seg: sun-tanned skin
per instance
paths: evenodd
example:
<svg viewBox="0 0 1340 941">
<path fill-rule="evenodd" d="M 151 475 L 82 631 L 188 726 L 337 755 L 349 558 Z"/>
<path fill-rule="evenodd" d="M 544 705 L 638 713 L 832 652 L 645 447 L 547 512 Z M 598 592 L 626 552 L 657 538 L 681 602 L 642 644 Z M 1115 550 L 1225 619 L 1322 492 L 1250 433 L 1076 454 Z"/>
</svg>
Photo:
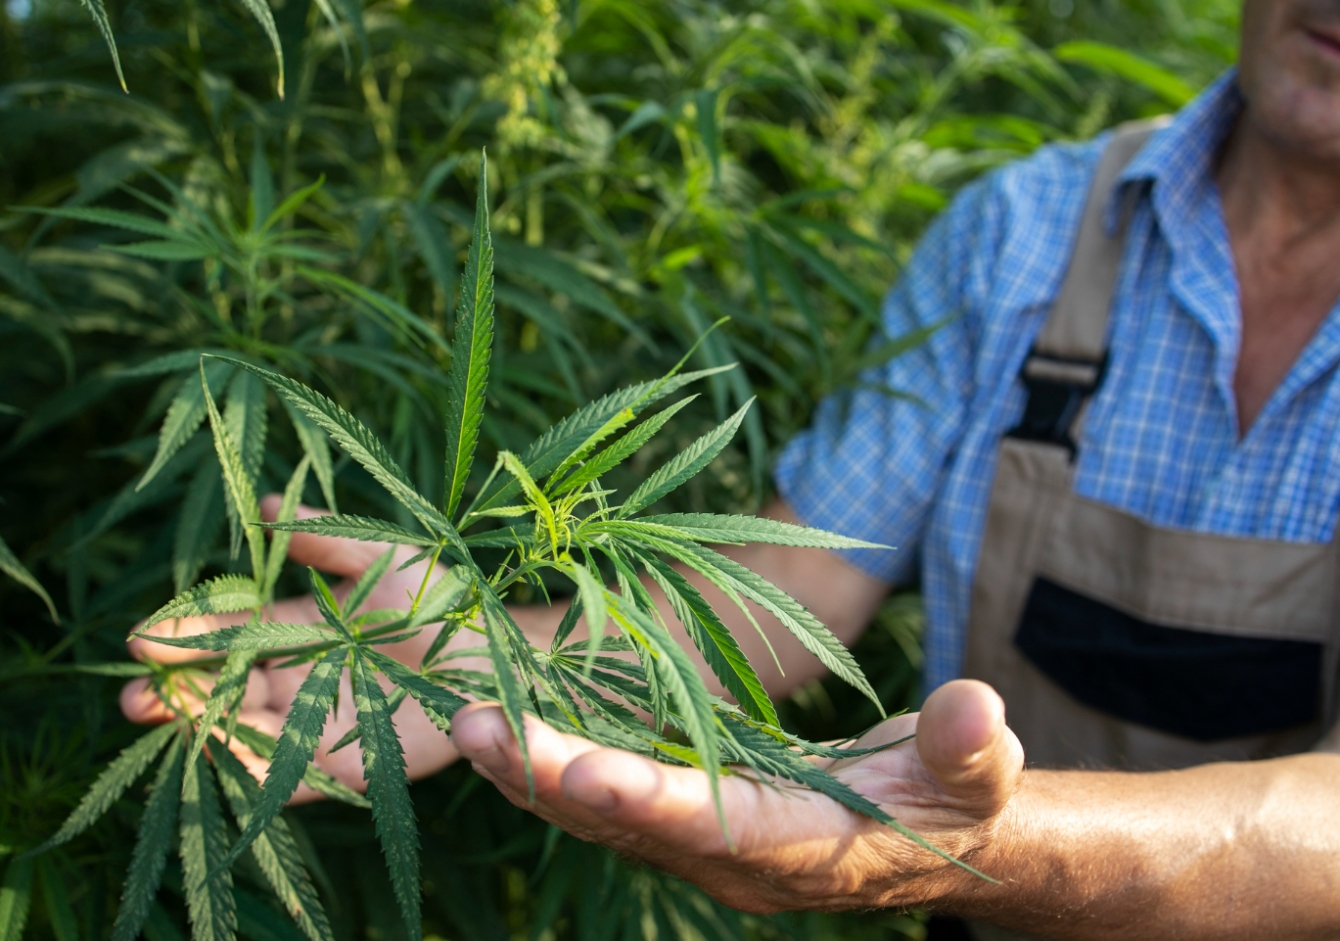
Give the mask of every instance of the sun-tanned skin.
<svg viewBox="0 0 1340 941">
<path fill-rule="evenodd" d="M 1340 296 L 1340 121 L 1340 3 L 1335 0 L 1250 0 L 1244 5 L 1240 84 L 1250 104 L 1223 155 L 1218 177 L 1225 218 L 1232 245 L 1241 298 L 1243 337 L 1235 383 L 1240 428 L 1245 432 Z"/>
<path fill-rule="evenodd" d="M 722 795 L 736 851 L 726 848 L 703 775 L 602 748 L 533 723 L 527 731 L 537 796 L 529 806 L 517 746 L 497 706 L 476 704 L 458 713 L 449 745 L 408 702 L 397 716 L 413 775 L 427 774 L 461 755 L 512 799 L 585 839 L 597 840 L 689 879 L 728 904 L 750 911 L 914 905 L 970 915 L 1056 938 L 1299 939 L 1340 938 L 1340 755 L 1323 753 L 1147 774 L 1023 770 L 1023 753 L 991 688 L 961 680 L 934 691 L 920 714 L 889 720 L 865 738 L 884 742 L 916 730 L 915 741 L 831 769 L 923 835 L 1002 880 L 997 886 L 977 880 L 811 791 L 764 788 L 740 776 L 722 780 Z M 1244 435 L 1340 294 L 1340 0 L 1245 0 L 1240 77 L 1248 107 L 1224 149 L 1218 178 L 1240 286 L 1243 338 L 1235 382 L 1240 429 Z M 846 641 L 857 637 L 888 588 L 824 550 L 756 546 L 733 550 L 734 557 L 793 593 Z M 728 605 L 720 608 L 774 697 L 819 673 L 817 665 L 760 611 L 755 615 L 772 638 L 786 675 L 777 670 L 746 620 Z M 364 545 L 297 535 L 289 554 L 340 575 L 355 576 L 380 550 Z M 300 676 L 259 669 L 243 717 L 275 730 Z M 161 722 L 165 714 L 141 682 L 127 687 L 122 704 L 131 719 Z M 537 644 L 551 636 L 558 617 L 552 610 L 522 610 L 516 616 Z M 318 760 L 352 785 L 362 782 L 353 748 Z M 309 598 L 276 604 L 276 618 L 316 620 Z M 382 588 L 372 607 L 400 601 L 409 574 Z M 186 652 L 136 641 L 136 655 L 170 659 Z M 329 746 L 349 725 L 348 715 L 335 719 L 322 742 Z M 194 632 L 221 625 L 198 618 L 176 629 Z M 421 638 L 397 653 L 411 660 L 427 641 Z M 785 504 L 773 504 L 771 515 L 793 519 Z"/>
</svg>

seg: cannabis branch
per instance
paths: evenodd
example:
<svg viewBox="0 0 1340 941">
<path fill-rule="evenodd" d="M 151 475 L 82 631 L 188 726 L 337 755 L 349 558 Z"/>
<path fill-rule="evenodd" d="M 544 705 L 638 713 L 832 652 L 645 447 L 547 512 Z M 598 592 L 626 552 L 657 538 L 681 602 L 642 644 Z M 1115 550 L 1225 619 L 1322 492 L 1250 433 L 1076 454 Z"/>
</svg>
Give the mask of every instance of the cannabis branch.
<svg viewBox="0 0 1340 941">
<path fill-rule="evenodd" d="M 805 759 L 851 757 L 868 752 L 811 744 L 784 732 L 759 678 L 722 620 L 684 574 L 695 572 L 747 613 L 750 602 L 768 612 L 829 669 L 875 700 L 876 696 L 843 644 L 796 600 L 710 546 L 755 543 L 842 549 L 870 543 L 769 519 L 705 514 L 638 515 L 704 469 L 727 445 L 745 417 L 748 404 L 652 473 L 626 498 L 602 486 L 601 479 L 644 447 L 693 396 L 648 415 L 653 406 L 719 369 L 680 372 L 611 393 L 556 424 L 520 453 L 503 452 L 469 503 L 464 502 L 485 409 L 493 331 L 493 259 L 484 164 L 451 359 L 443 505 L 422 497 L 373 432 L 323 394 L 241 357 L 202 357 L 198 398 L 208 422 L 225 486 L 235 557 L 245 543 L 251 575 L 226 574 L 188 589 L 158 610 L 138 632 L 154 642 L 219 654 L 178 667 L 151 666 L 159 693 L 178 718 L 140 738 L 111 764 L 45 849 L 70 839 L 89 826 L 154 763 L 158 762 L 113 932 L 114 941 L 136 938 L 153 902 L 176 833 L 195 938 L 222 941 L 236 935 L 231 866 L 248 852 L 302 932 L 313 941 L 330 941 L 331 928 L 281 811 L 301 781 L 329 797 L 370 807 L 408 931 L 421 937 L 418 832 L 393 713 L 410 696 L 445 734 L 456 711 L 472 699 L 499 702 L 528 762 L 522 716 L 531 714 L 562 731 L 664 761 L 703 769 L 716 793 L 721 774 L 749 773 L 764 781 L 786 780 L 818 791 L 940 853 L 871 802 Z M 211 388 L 228 375 L 256 377 L 281 397 L 300 429 L 315 426 L 372 475 L 418 522 L 419 529 L 343 513 L 295 520 L 298 501 L 314 462 L 310 449 L 287 483 L 275 522 L 261 524 L 254 470 L 265 441 L 219 412 Z M 417 548 L 403 567 L 427 560 L 423 582 L 405 610 L 360 611 L 396 556 L 393 548 L 371 565 L 341 604 L 316 570 L 309 575 L 322 623 L 294 624 L 263 620 L 294 533 L 313 533 Z M 250 670 L 261 659 L 308 670 L 277 740 L 237 721 Z M 545 571 L 561 574 L 574 585 L 572 601 L 548 650 L 533 647 L 507 610 L 508 589 L 526 581 L 543 591 Z M 347 670 L 358 723 L 332 750 L 359 743 L 367 785 L 366 800 L 319 770 L 311 761 Z M 663 592 L 683 629 L 736 703 L 713 696 L 659 614 L 647 583 Z M 150 636 L 143 631 L 170 618 L 251 611 L 246 623 L 193 636 Z M 424 631 L 437 632 L 420 663 L 403 664 L 378 649 Z M 233 737 L 271 762 L 264 784 L 259 786 L 225 744 Z M 504 551 L 504 561 L 488 572 L 479 561 L 479 550 Z M 491 672 L 462 669 L 462 657 L 488 657 Z M 219 671 L 207 697 L 195 678 L 212 666 Z M 197 717 L 186 708 L 181 693 L 195 692 L 205 705 Z M 474 647 L 448 644 L 464 632 L 479 634 Z M 170 420 L 159 448 L 172 448 Z M 580 620 L 587 637 L 573 639 Z"/>
</svg>

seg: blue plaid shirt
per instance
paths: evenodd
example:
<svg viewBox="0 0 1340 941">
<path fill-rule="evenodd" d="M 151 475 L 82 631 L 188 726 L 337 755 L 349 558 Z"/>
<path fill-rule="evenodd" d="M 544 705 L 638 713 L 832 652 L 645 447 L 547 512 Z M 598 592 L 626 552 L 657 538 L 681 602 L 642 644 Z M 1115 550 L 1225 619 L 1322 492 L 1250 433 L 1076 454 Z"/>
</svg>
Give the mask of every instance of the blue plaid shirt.
<svg viewBox="0 0 1340 941">
<path fill-rule="evenodd" d="M 887 332 L 894 336 L 953 317 L 928 343 L 876 370 L 869 380 L 912 393 L 926 405 L 865 390 L 823 403 L 812 427 L 789 444 L 775 468 L 781 494 L 808 524 L 900 548 L 846 552 L 852 563 L 889 584 L 909 582 L 919 571 L 926 605 L 926 691 L 960 674 L 971 592 L 1000 438 L 1022 415 L 1024 397 L 1017 373 L 1059 290 L 1104 137 L 1088 143 L 1047 146 L 1025 161 L 1002 168 L 967 188 L 931 227 L 884 305 Z M 1110 366 L 1081 433 L 1075 487 L 1079 495 L 1121 508 L 1158 525 L 1244 537 L 1310 542 L 1331 540 L 1340 502 L 1340 306 L 1332 311 L 1243 439 L 1239 437 L 1232 383 L 1241 336 L 1237 282 L 1213 170 L 1215 154 L 1242 105 L 1230 71 L 1156 134 L 1124 173 L 1117 187 L 1139 187 L 1109 327 Z"/>
</svg>

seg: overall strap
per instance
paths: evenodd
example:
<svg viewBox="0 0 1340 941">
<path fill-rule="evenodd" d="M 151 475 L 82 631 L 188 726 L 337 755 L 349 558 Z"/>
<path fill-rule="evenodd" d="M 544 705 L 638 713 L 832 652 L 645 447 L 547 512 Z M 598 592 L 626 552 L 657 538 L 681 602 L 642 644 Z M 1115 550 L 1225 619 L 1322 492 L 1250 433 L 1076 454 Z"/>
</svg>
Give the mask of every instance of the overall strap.
<svg viewBox="0 0 1340 941">
<path fill-rule="evenodd" d="M 1106 338 L 1109 315 L 1123 253 L 1129 206 L 1123 208 L 1116 232 L 1107 231 L 1107 211 L 1116 181 L 1125 167 L 1166 119 L 1127 123 L 1116 130 L 1100 158 L 1089 192 L 1066 276 L 1057 299 L 1020 373 L 1028 395 L 1023 419 L 1007 436 L 1067 447 L 1073 458 L 1076 446 L 1072 436 L 1082 409 L 1102 381 L 1106 358 Z"/>
</svg>

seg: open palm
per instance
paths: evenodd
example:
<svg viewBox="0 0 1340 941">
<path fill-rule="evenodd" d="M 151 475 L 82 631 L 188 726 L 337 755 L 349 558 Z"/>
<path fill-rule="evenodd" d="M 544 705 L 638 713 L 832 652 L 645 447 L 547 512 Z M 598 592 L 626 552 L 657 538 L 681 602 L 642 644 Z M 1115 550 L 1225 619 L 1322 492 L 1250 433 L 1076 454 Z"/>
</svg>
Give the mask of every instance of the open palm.
<svg viewBox="0 0 1340 941">
<path fill-rule="evenodd" d="M 761 782 L 741 773 L 721 781 L 721 797 L 730 835 L 722 832 L 706 775 L 695 769 L 670 766 L 561 733 L 532 720 L 527 723 L 527 738 L 534 778 L 534 802 L 530 800 L 519 749 L 499 708 L 479 703 L 459 712 L 453 724 L 453 738 L 462 755 L 514 802 L 584 839 L 601 843 L 694 882 L 725 904 L 745 911 L 768 912 L 791 909 L 836 909 L 923 904 L 975 878 L 874 820 L 854 813 L 822 794 L 782 782 Z M 823 764 L 838 778 L 938 846 L 969 861 L 998 835 L 1005 809 L 1021 778 L 1023 753 L 1019 741 L 1005 725 L 1002 701 L 987 685 L 972 681 L 958 681 L 936 690 L 921 713 L 889 719 L 864 736 L 859 745 L 870 746 L 916 737 L 875 754 Z"/>
<path fill-rule="evenodd" d="M 332 590 L 342 602 L 360 575 L 392 546 L 295 532 L 288 547 L 290 560 L 343 578 Z M 271 736 L 278 736 L 297 691 L 312 666 L 282 667 L 264 661 L 251 672 L 238 720 Z M 404 747 L 407 770 L 411 778 L 424 777 L 452 762 L 457 754 L 452 742 L 433 724 L 417 701 L 410 697 L 398 709 L 393 720 Z M 356 723 L 349 677 L 344 676 L 338 701 L 341 705 L 326 724 L 314 762 L 345 785 L 361 791 L 365 788 L 363 763 L 358 748 L 345 748 L 332 754 L 328 752 Z M 392 567 L 377 584 L 360 610 L 407 608 L 423 580 L 426 561 L 398 571 L 399 565 L 415 553 L 412 547 L 399 547 Z M 127 683 L 120 700 L 124 713 L 133 721 L 149 724 L 168 721 L 174 714 L 147 678 Z M 161 622 L 146 632 L 149 636 L 202 634 L 247 621 L 249 612 L 183 618 Z M 292 623 L 318 623 L 323 619 L 311 595 L 275 601 L 267 610 L 267 620 Z M 134 657 L 176 664 L 195 660 L 208 652 L 167 646 L 137 637 L 128 642 Z M 378 648 L 401 662 L 417 667 L 436 633 L 428 629 L 410 639 Z M 234 739 L 232 749 L 258 778 L 262 778 L 269 763 Z M 205 707 L 202 698 L 191 691 L 182 689 L 174 704 L 197 714 Z M 261 502 L 264 519 L 273 520 L 280 500 L 274 494 Z M 292 801 L 298 803 L 318 798 L 316 792 L 301 784 Z M 207 695 L 214 681 L 207 676 L 194 678 L 201 691 Z M 321 515 L 322 511 L 299 507 L 298 518 Z"/>
</svg>

